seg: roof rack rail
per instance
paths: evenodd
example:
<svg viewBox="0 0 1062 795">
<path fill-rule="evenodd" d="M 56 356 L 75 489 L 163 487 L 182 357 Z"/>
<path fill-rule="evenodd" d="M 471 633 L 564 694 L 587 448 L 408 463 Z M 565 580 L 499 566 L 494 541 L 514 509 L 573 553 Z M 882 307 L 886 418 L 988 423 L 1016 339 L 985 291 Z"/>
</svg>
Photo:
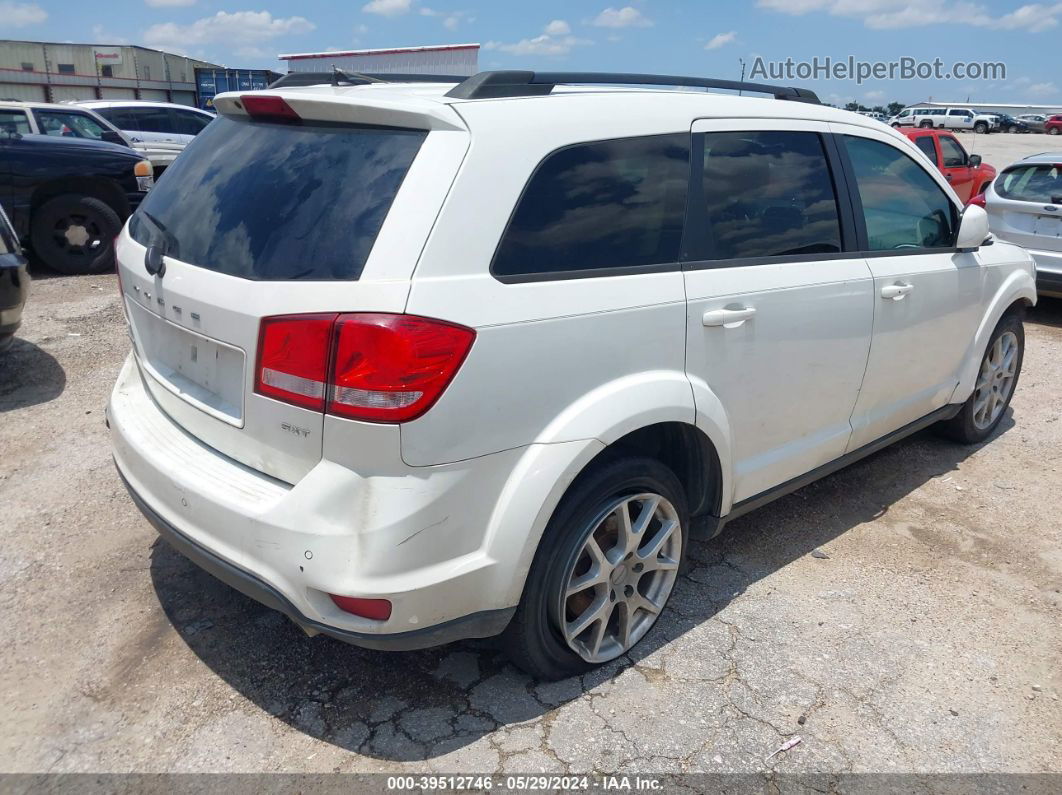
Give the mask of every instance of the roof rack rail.
<svg viewBox="0 0 1062 795">
<path fill-rule="evenodd" d="M 466 79 L 446 94 L 451 98 L 475 99 L 548 95 L 558 84 L 581 85 L 638 85 L 681 86 L 731 90 L 770 94 L 777 99 L 821 104 L 816 94 L 808 89 L 708 78 L 630 73 L 560 72 L 541 72 L 510 70 L 481 72 Z"/>
<path fill-rule="evenodd" d="M 468 76 L 450 75 L 425 75 L 401 73 L 392 74 L 384 73 L 367 73 L 349 72 L 335 68 L 331 71 L 291 72 L 270 84 L 268 88 L 321 85 L 362 85 L 381 82 L 392 83 L 462 83 Z"/>
</svg>

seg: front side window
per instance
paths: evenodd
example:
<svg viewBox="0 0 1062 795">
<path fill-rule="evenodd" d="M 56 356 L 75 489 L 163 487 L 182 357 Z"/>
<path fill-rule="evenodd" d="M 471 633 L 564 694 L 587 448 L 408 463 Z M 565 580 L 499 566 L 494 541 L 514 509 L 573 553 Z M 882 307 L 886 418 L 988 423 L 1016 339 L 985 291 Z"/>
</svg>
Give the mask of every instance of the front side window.
<svg viewBox="0 0 1062 795">
<path fill-rule="evenodd" d="M 930 136 L 922 136 L 915 139 L 916 146 L 926 154 L 935 165 L 936 162 L 936 152 L 932 137 Z"/>
<path fill-rule="evenodd" d="M 1062 203 L 1062 164 L 1039 164 L 1019 165 L 1005 171 L 995 184 L 997 193 L 1004 198 L 1020 201 L 1027 201 L 1041 203 Z"/>
<path fill-rule="evenodd" d="M 841 252 L 841 234 L 838 205 L 821 136 L 813 132 L 753 131 L 706 133 L 703 180 L 706 250 L 702 258 L 715 260 Z M 690 222 L 696 224 L 700 219 L 694 214 Z"/>
<path fill-rule="evenodd" d="M 845 135 L 843 139 L 854 170 L 868 236 L 868 249 L 872 251 L 949 248 L 953 245 L 957 219 L 954 205 L 932 177 L 915 160 L 895 147 L 880 141 Z"/>
<path fill-rule="evenodd" d="M 54 136 L 69 137 L 101 140 L 104 132 L 104 127 L 88 116 L 80 113 L 63 111 L 35 110 L 39 126 L 43 134 Z"/>
<path fill-rule="evenodd" d="M 28 119 L 25 112 L 20 110 L 16 110 L 0 109 L 0 130 L 8 134 L 30 134 L 30 129 Z"/>
<path fill-rule="evenodd" d="M 558 273 L 674 263 L 678 261 L 689 172 L 689 133 L 682 133 L 587 143 L 568 147 L 550 154 L 534 172 L 512 215 L 491 266 L 496 276 Z"/>
<path fill-rule="evenodd" d="M 960 167 L 966 165 L 967 161 L 967 154 L 961 146 L 954 138 L 947 136 L 940 137 L 940 143 L 942 154 L 943 167 Z"/>
</svg>

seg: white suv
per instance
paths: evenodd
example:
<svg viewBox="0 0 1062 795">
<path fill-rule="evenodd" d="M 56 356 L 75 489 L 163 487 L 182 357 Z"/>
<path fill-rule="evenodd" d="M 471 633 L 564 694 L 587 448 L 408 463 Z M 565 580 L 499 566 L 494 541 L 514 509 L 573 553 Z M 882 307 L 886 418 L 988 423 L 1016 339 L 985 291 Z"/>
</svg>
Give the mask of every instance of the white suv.
<svg viewBox="0 0 1062 795">
<path fill-rule="evenodd" d="M 563 676 L 623 655 L 652 627 L 672 592 L 694 526 L 702 533 L 934 422 L 965 443 L 989 438 L 1012 396 L 1023 358 L 1022 309 L 1037 300 L 1032 261 L 1022 248 L 989 240 L 985 211 L 962 206 L 944 179 L 906 138 L 860 115 L 821 106 L 808 91 L 754 86 L 776 99 L 669 90 L 666 86 L 738 87 L 725 81 L 627 75 L 486 72 L 455 85 L 387 84 L 306 87 L 217 96 L 219 119 L 196 138 L 131 219 L 116 246 L 133 346 L 107 408 L 117 465 L 138 505 L 164 537 L 202 567 L 315 632 L 376 649 L 407 649 L 502 633 L 515 662 L 540 677 Z M 659 84 L 652 90 L 603 84 Z"/>
</svg>

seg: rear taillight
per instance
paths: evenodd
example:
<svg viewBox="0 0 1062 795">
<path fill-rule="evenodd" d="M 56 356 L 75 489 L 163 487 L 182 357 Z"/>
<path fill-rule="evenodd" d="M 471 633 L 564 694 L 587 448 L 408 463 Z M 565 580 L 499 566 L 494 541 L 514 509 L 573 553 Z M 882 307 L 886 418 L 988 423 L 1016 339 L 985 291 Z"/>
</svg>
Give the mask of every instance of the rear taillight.
<svg viewBox="0 0 1062 795">
<path fill-rule="evenodd" d="M 984 193 L 981 193 L 974 196 L 967 202 L 967 206 L 974 205 L 982 208 L 986 208 L 986 198 Z"/>
<path fill-rule="evenodd" d="M 394 423 L 409 421 L 423 414 L 437 401 L 465 359 L 476 336 L 473 330 L 446 322 L 409 315 L 374 313 L 358 313 L 338 315 L 297 315 L 263 318 L 260 334 L 255 390 L 260 394 L 304 407 L 362 421 Z"/>
<path fill-rule="evenodd" d="M 258 393 L 306 408 L 323 411 L 325 404 L 332 332 L 337 314 L 316 314 L 269 317 L 262 320 L 259 338 L 255 389 Z"/>
</svg>

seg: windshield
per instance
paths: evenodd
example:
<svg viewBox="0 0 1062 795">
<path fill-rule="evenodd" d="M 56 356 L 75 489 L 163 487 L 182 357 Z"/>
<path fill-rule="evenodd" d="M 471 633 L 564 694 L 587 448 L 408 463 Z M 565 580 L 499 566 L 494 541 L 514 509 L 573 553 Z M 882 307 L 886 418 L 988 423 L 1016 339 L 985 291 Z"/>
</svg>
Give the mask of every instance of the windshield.
<svg viewBox="0 0 1062 795">
<path fill-rule="evenodd" d="M 1022 201 L 1062 204 L 1062 164 L 1028 164 L 1008 169 L 996 183 L 997 193 L 1004 198 Z"/>
<path fill-rule="evenodd" d="M 218 118 L 192 141 L 151 191 L 129 223 L 131 237 L 142 244 L 159 246 L 168 256 L 215 271 L 255 280 L 351 280 L 359 277 L 394 198 L 427 133 L 403 129 L 321 124 L 286 124 Z"/>
</svg>

